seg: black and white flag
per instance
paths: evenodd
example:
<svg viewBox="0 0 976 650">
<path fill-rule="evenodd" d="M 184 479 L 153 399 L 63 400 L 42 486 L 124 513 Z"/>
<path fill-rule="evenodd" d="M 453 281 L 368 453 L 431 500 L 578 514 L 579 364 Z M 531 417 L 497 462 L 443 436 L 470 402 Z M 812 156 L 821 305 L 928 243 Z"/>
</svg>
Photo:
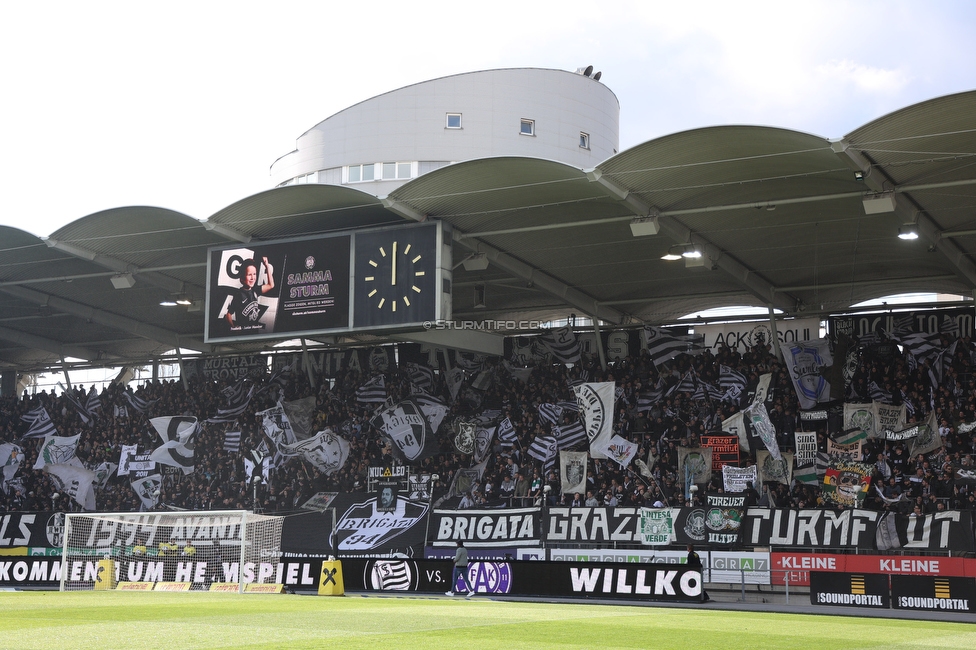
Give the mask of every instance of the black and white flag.
<svg viewBox="0 0 976 650">
<path fill-rule="evenodd" d="M 505 418 L 499 422 L 497 429 L 497 436 L 503 448 L 513 448 L 518 442 L 517 434 L 513 427 L 509 418 Z"/>
<path fill-rule="evenodd" d="M 385 378 L 382 374 L 377 376 L 367 381 L 356 390 L 356 401 L 362 404 L 381 404 L 385 402 L 387 398 L 387 391 L 385 382 Z"/>
<path fill-rule="evenodd" d="M 609 441 L 613 434 L 613 426 L 615 387 L 615 382 L 598 382 L 596 383 L 585 383 L 575 387 L 574 391 L 590 445 L 590 455 L 594 458 L 604 458 L 608 457 L 599 449 Z"/>
<path fill-rule="evenodd" d="M 744 374 L 726 365 L 721 365 L 720 369 L 719 386 L 723 392 L 722 400 L 738 403 L 748 384 L 748 380 Z"/>
<path fill-rule="evenodd" d="M 569 424 L 552 426 L 552 434 L 557 440 L 557 445 L 560 450 L 571 449 L 580 445 L 585 445 L 588 441 L 586 430 L 582 422 L 577 420 Z"/>
<path fill-rule="evenodd" d="M 664 329 L 647 325 L 644 329 L 644 336 L 648 353 L 652 362 L 656 366 L 664 363 L 683 353 L 696 354 L 704 352 L 704 337 L 700 335 L 676 335 Z"/>
<path fill-rule="evenodd" d="M 544 473 L 548 473 L 554 466 L 558 451 L 558 446 L 556 438 L 550 435 L 547 436 L 543 435 L 535 438 L 527 451 L 528 455 L 543 463 L 544 467 Z"/>
<path fill-rule="evenodd" d="M 207 420 L 208 423 L 227 423 L 236 421 L 238 417 L 246 411 L 254 392 L 253 384 L 247 392 L 237 391 L 232 392 L 230 397 L 226 406 L 218 409 L 217 414 Z"/>
<path fill-rule="evenodd" d="M 50 435 L 56 435 L 57 431 L 47 411 L 44 407 L 38 407 L 20 416 L 22 420 L 31 424 L 28 429 L 21 437 L 22 439 L 41 438 Z"/>
<path fill-rule="evenodd" d="M 394 444 L 393 449 L 408 463 L 418 462 L 438 453 L 440 449 L 436 435 L 436 428 L 443 419 L 447 408 L 430 406 L 425 409 L 413 398 L 409 398 L 391 407 L 384 408 L 370 420 L 372 426 L 391 438 Z M 431 413 L 433 419 L 429 418 L 427 412 Z"/>
<path fill-rule="evenodd" d="M 241 444 L 241 431 L 229 431 L 225 432 L 223 450 L 232 453 L 239 453 Z"/>
<path fill-rule="evenodd" d="M 127 389 L 124 395 L 130 406 L 140 413 L 143 414 L 154 404 L 159 400 L 147 400 L 133 393 L 131 389 Z"/>
<path fill-rule="evenodd" d="M 541 343 L 550 351 L 557 362 L 564 364 L 576 364 L 580 362 L 581 356 L 579 341 L 574 331 L 568 327 L 562 327 L 549 330 L 540 337 Z"/>
</svg>

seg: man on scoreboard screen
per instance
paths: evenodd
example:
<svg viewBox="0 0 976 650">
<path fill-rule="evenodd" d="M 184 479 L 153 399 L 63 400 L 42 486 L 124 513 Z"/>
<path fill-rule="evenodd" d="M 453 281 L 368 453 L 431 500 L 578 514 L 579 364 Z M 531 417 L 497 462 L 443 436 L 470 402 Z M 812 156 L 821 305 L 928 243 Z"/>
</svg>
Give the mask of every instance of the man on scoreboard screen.
<svg viewBox="0 0 976 650">
<path fill-rule="evenodd" d="M 267 293 L 275 288 L 273 270 L 266 257 L 262 257 L 265 274 L 265 284 L 257 285 L 259 274 L 259 263 L 252 259 L 242 261 L 240 277 L 241 288 L 227 297 L 224 307 L 225 316 L 232 331 L 241 331 L 265 328 L 260 320 L 267 308 L 258 301 L 259 296 Z"/>
</svg>

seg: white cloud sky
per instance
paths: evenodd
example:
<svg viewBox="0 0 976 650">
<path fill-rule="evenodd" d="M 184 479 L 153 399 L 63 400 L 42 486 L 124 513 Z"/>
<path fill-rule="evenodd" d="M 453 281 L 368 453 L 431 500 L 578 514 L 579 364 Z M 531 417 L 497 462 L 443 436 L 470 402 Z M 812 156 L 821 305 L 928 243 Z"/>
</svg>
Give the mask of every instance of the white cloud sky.
<svg viewBox="0 0 976 650">
<path fill-rule="evenodd" d="M 0 110 L 0 223 L 46 236 L 67 222 L 101 210 L 128 205 L 152 205 L 174 209 L 201 219 L 242 198 L 270 188 L 270 163 L 293 148 L 298 135 L 338 110 L 378 94 L 438 76 L 499 67 L 541 67 L 571 70 L 593 63 L 621 102 L 621 144 L 624 148 L 677 131 L 719 124 L 764 124 L 838 137 L 883 114 L 933 97 L 976 88 L 976 2 L 862 2 L 744 3 L 585 2 L 400 3 L 375 1 L 346 7 L 326 2 L 178 2 L 174 3 L 93 2 L 5 3 L 0 10 L 0 79 L 4 90 Z"/>
</svg>

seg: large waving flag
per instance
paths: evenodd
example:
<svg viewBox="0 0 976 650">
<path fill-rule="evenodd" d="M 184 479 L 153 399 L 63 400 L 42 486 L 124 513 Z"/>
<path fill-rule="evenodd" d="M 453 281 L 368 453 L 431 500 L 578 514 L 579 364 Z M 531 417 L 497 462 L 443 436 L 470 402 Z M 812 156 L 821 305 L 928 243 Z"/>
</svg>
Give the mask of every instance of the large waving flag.
<svg viewBox="0 0 976 650">
<path fill-rule="evenodd" d="M 649 356 L 655 366 L 660 365 L 683 353 L 694 354 L 701 353 L 704 349 L 704 335 L 676 335 L 667 330 L 647 325 L 644 329 L 644 337 Z"/>
<path fill-rule="evenodd" d="M 57 431 L 46 409 L 42 406 L 34 409 L 20 416 L 22 420 L 31 423 L 28 429 L 21 437 L 22 439 L 41 438 L 51 435 L 56 435 Z"/>
<path fill-rule="evenodd" d="M 437 454 L 441 449 L 435 433 L 446 412 L 446 407 L 433 404 L 423 408 L 417 397 L 406 399 L 392 406 L 381 409 L 370 421 L 373 427 L 390 437 L 394 443 L 393 448 L 407 463 L 416 462 Z"/>
<path fill-rule="evenodd" d="M 573 388 L 586 430 L 590 445 L 590 455 L 594 458 L 607 458 L 606 454 L 600 450 L 604 444 L 609 441 L 613 434 L 613 424 L 615 393 L 615 382 L 599 382 L 581 384 Z"/>
<path fill-rule="evenodd" d="M 196 418 L 187 416 L 170 416 L 168 417 L 153 418 L 149 420 L 163 441 L 162 445 L 152 451 L 150 458 L 157 463 L 180 468 L 185 475 L 194 472 L 194 443 L 196 435 L 200 431 L 200 426 Z"/>
</svg>

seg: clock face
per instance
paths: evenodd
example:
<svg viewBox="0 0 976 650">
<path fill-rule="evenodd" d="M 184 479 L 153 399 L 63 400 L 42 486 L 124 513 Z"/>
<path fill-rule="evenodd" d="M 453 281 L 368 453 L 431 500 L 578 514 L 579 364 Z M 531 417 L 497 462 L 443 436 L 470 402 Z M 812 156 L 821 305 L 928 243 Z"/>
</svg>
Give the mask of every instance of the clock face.
<svg viewBox="0 0 976 650">
<path fill-rule="evenodd" d="M 372 233 L 358 233 L 356 240 L 356 274 L 355 327 L 366 327 L 419 322 L 432 319 L 434 300 L 436 261 L 435 230 L 431 228 L 408 228 Z"/>
</svg>

